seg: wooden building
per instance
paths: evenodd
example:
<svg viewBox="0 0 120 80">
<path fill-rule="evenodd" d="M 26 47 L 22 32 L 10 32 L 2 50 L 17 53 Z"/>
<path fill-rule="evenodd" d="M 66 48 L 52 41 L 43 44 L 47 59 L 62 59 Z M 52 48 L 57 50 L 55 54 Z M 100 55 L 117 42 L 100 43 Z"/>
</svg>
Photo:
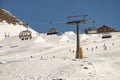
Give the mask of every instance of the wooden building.
<svg viewBox="0 0 120 80">
<path fill-rule="evenodd" d="M 27 40 L 32 38 L 31 33 L 32 35 L 31 31 L 27 30 L 20 32 L 19 37 L 21 40 Z"/>
<path fill-rule="evenodd" d="M 101 27 L 97 29 L 97 33 L 101 33 L 110 32 L 114 32 L 116 30 L 114 29 L 113 28 L 106 25 L 104 25 L 102 26 Z"/>
</svg>

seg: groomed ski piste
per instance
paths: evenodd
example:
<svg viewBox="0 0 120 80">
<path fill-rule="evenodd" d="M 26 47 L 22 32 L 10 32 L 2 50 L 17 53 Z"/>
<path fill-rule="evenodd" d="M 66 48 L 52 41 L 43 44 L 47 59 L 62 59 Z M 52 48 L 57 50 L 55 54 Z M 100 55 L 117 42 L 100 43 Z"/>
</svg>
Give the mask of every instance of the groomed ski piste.
<svg viewBox="0 0 120 80">
<path fill-rule="evenodd" d="M 73 31 L 68 31 L 61 35 L 51 35 L 41 34 L 32 38 L 33 39 L 27 40 L 22 40 L 17 36 L 12 36 L 4 38 L 0 43 L 0 80 L 119 80 L 120 78 L 119 73 L 120 75 L 120 32 L 111 32 L 112 37 L 110 38 L 102 39 L 102 34 L 80 34 L 80 46 L 82 47 L 84 58 L 82 59 L 75 59 L 76 47 L 76 35 Z"/>
</svg>

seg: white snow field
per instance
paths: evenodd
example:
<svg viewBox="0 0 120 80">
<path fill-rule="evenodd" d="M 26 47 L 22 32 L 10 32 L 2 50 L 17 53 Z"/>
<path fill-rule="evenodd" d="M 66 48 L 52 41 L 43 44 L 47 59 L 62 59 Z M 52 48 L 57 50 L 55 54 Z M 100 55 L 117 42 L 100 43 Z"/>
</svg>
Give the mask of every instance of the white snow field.
<svg viewBox="0 0 120 80">
<path fill-rule="evenodd" d="M 119 77 L 120 71 L 120 32 L 116 32 L 110 33 L 113 37 L 111 38 L 102 39 L 102 34 L 80 34 L 80 44 L 83 50 L 84 56 L 83 60 L 79 59 L 75 59 L 76 43 L 76 35 L 72 32 L 71 31 L 59 36 L 55 35 L 51 35 L 41 34 L 38 36 L 33 37 L 31 40 L 20 40 L 18 36 L 17 35 L 4 38 L 0 43 L 0 80 L 120 80 L 120 75 Z"/>
</svg>

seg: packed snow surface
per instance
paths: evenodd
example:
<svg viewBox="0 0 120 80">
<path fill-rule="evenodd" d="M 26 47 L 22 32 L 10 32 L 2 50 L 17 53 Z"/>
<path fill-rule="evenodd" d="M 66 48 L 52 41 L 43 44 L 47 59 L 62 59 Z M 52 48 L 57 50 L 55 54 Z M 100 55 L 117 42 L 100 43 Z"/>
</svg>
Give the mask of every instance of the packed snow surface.
<svg viewBox="0 0 120 80">
<path fill-rule="evenodd" d="M 42 34 L 32 38 L 33 39 L 25 40 L 21 40 L 18 35 L 7 37 L 3 39 L 0 43 L 0 80 L 120 80 L 120 75 L 119 77 L 120 71 L 120 34 L 119 32 L 109 33 L 113 36 L 110 38 L 102 39 L 102 34 L 80 34 L 80 44 L 82 48 L 84 57 L 83 59 L 75 59 L 76 47 L 76 35 L 75 33 L 70 31 L 71 32 L 66 32 L 65 34 L 57 36 L 58 35 L 50 35 Z"/>
</svg>

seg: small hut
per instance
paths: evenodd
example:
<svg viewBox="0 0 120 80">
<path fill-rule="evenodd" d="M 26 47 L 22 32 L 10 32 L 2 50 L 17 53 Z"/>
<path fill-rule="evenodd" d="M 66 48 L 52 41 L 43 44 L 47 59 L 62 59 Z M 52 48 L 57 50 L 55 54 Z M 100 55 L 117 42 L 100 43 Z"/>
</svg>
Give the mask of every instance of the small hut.
<svg viewBox="0 0 120 80">
<path fill-rule="evenodd" d="M 27 40 L 32 38 L 31 33 L 32 35 L 31 31 L 27 30 L 20 32 L 19 37 L 21 40 Z"/>
</svg>

